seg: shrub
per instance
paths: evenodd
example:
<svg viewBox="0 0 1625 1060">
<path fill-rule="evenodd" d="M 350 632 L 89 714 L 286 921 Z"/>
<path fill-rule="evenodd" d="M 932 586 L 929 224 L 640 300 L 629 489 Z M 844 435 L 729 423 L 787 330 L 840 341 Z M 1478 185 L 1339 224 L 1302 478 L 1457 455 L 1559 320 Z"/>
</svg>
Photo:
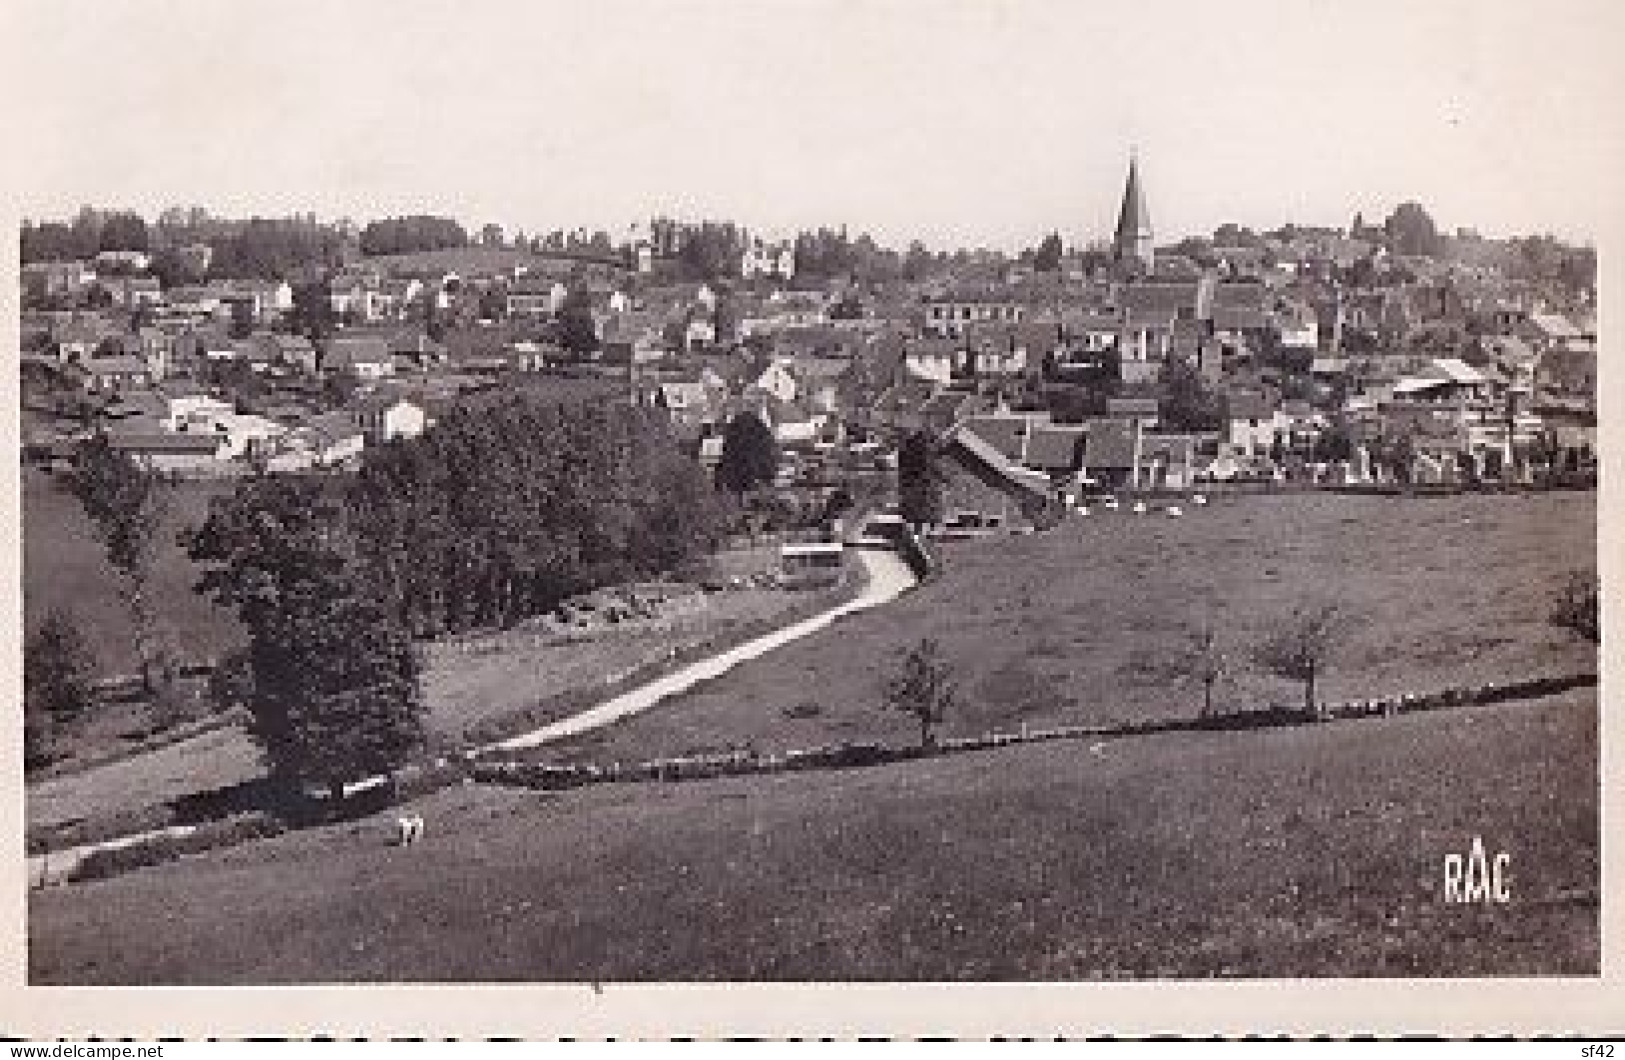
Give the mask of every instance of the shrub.
<svg viewBox="0 0 1625 1060">
<path fill-rule="evenodd" d="M 82 882 L 107 878 L 140 868 L 166 863 L 184 856 L 280 834 L 286 830 L 282 822 L 266 814 L 256 812 L 225 820 L 203 824 L 186 834 L 164 834 L 126 846 L 95 851 L 86 856 L 69 875 L 73 882 Z"/>
<path fill-rule="evenodd" d="M 1596 574 L 1577 570 L 1570 573 L 1553 606 L 1548 620 L 1554 625 L 1569 630 L 1592 644 L 1600 643 L 1599 581 Z"/>
<path fill-rule="evenodd" d="M 822 712 L 822 707 L 818 702 L 811 700 L 804 700 L 787 708 L 782 712 L 787 719 L 801 719 L 819 716 Z"/>
<path fill-rule="evenodd" d="M 105 815 L 27 829 L 27 853 L 34 854 L 111 840 L 124 836 L 163 828 L 173 823 L 172 809 L 164 805 L 152 805 L 134 809 L 128 809 Z"/>
</svg>

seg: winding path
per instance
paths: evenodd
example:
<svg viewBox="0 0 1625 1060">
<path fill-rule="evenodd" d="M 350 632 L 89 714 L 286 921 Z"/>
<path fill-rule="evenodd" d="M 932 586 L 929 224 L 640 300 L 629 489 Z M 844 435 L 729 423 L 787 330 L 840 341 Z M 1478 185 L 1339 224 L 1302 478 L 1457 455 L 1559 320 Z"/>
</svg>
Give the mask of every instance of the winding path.
<svg viewBox="0 0 1625 1060">
<path fill-rule="evenodd" d="M 628 691 L 587 710 L 526 733 L 496 743 L 480 750 L 519 750 L 580 734 L 647 710 L 668 697 L 683 693 L 698 683 L 718 677 L 738 665 L 825 628 L 839 618 L 889 602 L 916 584 L 914 573 L 896 552 L 871 549 L 854 549 L 868 576 L 868 585 L 858 597 L 812 617 L 771 632 L 713 656 L 701 660 Z"/>
<path fill-rule="evenodd" d="M 511 750 L 529 748 L 596 729 L 647 710 L 670 696 L 680 694 L 698 683 L 722 675 L 734 667 L 825 628 L 843 616 L 866 610 L 893 600 L 918 583 L 912 571 L 896 552 L 858 547 L 853 551 L 865 568 L 868 583 L 861 594 L 853 600 L 688 665 L 581 712 L 529 732 L 466 752 L 471 757 L 488 750 Z M 28 857 L 27 865 L 30 888 L 63 878 L 93 851 L 123 847 L 165 834 L 181 838 L 195 830 L 195 826 L 179 825 Z M 348 794 L 385 782 L 387 778 L 379 775 L 345 787 Z"/>
</svg>

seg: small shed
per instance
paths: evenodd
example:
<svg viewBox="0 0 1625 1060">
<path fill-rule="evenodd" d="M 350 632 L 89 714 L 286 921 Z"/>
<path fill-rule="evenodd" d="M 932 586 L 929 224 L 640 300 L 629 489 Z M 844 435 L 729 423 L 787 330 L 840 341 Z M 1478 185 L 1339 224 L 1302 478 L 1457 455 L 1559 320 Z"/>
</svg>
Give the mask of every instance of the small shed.
<svg viewBox="0 0 1625 1060">
<path fill-rule="evenodd" d="M 844 549 L 841 541 L 827 542 L 793 542 L 782 545 L 780 549 L 780 564 L 782 572 L 789 574 L 811 571 L 839 569 L 843 563 Z"/>
</svg>

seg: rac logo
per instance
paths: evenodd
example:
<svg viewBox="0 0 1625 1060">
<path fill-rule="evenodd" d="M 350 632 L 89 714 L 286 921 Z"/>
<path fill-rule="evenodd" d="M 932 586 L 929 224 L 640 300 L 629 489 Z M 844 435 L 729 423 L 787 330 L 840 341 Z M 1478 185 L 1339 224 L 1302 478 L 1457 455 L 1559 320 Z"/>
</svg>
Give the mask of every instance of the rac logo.
<svg viewBox="0 0 1625 1060">
<path fill-rule="evenodd" d="M 1474 835 L 1468 854 L 1451 853 L 1444 856 L 1444 876 L 1443 901 L 1447 904 L 1505 905 L 1511 901 L 1508 870 L 1510 855 L 1504 851 L 1489 855 L 1481 837 Z"/>
</svg>

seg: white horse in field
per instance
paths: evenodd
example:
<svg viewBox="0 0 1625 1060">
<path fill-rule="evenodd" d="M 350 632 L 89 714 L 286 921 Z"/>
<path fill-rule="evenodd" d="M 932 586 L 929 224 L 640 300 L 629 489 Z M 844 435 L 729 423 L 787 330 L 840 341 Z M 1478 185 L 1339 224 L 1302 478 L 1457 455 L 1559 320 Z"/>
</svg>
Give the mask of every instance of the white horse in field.
<svg viewBox="0 0 1625 1060">
<path fill-rule="evenodd" d="M 424 832 L 424 818 L 420 815 L 415 814 L 397 818 L 397 843 L 401 846 L 409 846 L 422 839 Z"/>
</svg>

